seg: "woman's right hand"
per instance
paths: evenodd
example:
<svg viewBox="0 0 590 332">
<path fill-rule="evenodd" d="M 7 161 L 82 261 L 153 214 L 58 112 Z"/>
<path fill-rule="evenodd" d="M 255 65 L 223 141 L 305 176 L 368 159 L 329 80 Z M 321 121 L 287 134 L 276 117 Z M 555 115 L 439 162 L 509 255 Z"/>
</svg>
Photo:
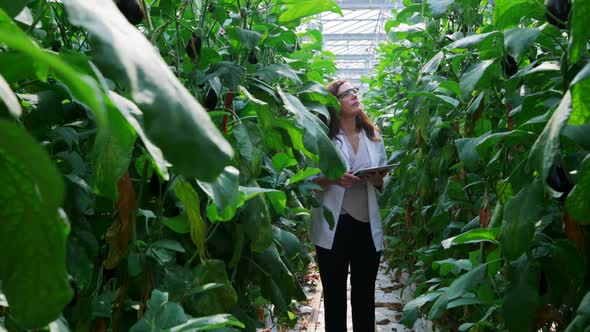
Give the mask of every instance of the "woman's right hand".
<svg viewBox="0 0 590 332">
<path fill-rule="evenodd" d="M 352 187 L 353 185 L 361 180 L 359 177 L 355 176 L 349 171 L 342 176 L 335 180 L 331 180 L 324 176 L 323 176 L 314 181 L 324 189 L 330 185 L 338 185 L 344 188 L 348 189 Z"/>
</svg>

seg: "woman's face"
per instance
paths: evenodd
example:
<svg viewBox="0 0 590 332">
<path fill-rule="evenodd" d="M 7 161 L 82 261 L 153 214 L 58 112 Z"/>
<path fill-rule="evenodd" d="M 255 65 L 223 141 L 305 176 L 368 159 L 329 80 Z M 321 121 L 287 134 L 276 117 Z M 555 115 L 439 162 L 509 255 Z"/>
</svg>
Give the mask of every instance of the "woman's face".
<svg viewBox="0 0 590 332">
<path fill-rule="evenodd" d="M 358 91 L 351 83 L 345 81 L 339 88 L 337 92 L 337 97 L 340 103 L 341 107 L 340 118 L 353 118 L 360 114 L 363 110 L 357 95 Z"/>
</svg>

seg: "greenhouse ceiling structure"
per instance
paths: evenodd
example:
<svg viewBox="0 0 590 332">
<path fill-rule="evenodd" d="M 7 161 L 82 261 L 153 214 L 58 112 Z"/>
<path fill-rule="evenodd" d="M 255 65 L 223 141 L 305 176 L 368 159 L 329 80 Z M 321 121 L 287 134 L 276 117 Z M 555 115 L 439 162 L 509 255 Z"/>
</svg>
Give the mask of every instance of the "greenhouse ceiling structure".
<svg viewBox="0 0 590 332">
<path fill-rule="evenodd" d="M 387 37 L 384 27 L 386 21 L 392 18 L 392 11 L 403 9 L 402 0 L 336 0 L 345 15 L 341 16 L 335 13 L 325 13 L 319 16 L 319 28 L 323 33 L 324 50 L 330 51 L 336 55 L 336 63 L 338 70 L 338 77 L 347 79 L 363 88 L 360 81 L 361 77 L 369 75 L 376 62 L 376 53 L 379 43 Z"/>
</svg>

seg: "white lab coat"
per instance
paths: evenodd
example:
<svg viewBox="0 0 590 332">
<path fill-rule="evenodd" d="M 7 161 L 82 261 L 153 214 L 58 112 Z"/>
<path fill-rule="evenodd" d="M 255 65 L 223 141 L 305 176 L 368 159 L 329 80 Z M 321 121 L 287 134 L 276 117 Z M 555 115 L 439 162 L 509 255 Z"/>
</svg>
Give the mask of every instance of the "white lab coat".
<svg viewBox="0 0 590 332">
<path fill-rule="evenodd" d="M 317 246 L 327 249 L 331 249 L 333 244 L 335 232 L 343 202 L 345 188 L 338 185 L 330 185 L 321 192 L 316 193 L 316 198 L 332 213 L 335 222 L 335 226 L 331 231 L 327 221 L 325 220 L 323 208 L 312 208 L 311 213 L 311 226 L 309 232 L 310 240 Z M 367 182 L 368 205 L 371 231 L 374 244 L 377 252 L 383 250 L 383 238 L 382 225 L 379 206 L 378 205 L 376 188 L 371 184 Z M 383 141 L 374 142 L 366 138 L 371 167 L 386 165 L 386 155 Z M 342 153 L 347 164 L 347 169 L 351 169 L 347 150 L 343 143 L 345 138 L 341 132 L 333 140 L 334 144 Z"/>
</svg>

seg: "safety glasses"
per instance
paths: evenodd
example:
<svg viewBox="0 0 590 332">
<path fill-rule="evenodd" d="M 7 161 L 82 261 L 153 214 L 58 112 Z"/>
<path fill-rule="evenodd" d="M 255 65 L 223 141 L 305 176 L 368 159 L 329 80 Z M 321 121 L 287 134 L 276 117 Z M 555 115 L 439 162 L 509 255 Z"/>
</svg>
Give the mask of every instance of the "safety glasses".
<svg viewBox="0 0 590 332">
<path fill-rule="evenodd" d="M 346 90 L 338 95 L 337 96 L 338 99 L 340 99 L 348 96 L 354 93 L 356 95 L 358 95 L 359 89 L 357 88 L 353 88 Z"/>
</svg>

